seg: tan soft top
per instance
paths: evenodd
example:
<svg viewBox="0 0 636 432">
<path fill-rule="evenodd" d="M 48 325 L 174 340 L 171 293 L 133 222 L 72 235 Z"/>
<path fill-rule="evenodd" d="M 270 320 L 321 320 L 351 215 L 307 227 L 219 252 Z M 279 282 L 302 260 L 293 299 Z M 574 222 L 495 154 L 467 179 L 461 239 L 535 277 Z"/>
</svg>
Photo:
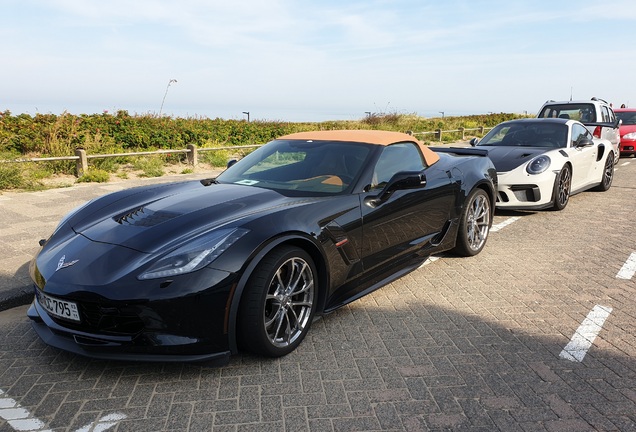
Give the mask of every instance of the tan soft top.
<svg viewBox="0 0 636 432">
<path fill-rule="evenodd" d="M 412 142 L 418 145 L 423 155 L 426 165 L 430 166 L 439 160 L 439 155 L 434 152 L 421 142 L 411 135 L 399 132 L 375 130 L 329 130 L 327 131 L 311 131 L 294 133 L 280 137 L 279 139 L 294 140 L 313 140 L 355 142 L 367 143 L 384 146 L 401 142 Z"/>
</svg>

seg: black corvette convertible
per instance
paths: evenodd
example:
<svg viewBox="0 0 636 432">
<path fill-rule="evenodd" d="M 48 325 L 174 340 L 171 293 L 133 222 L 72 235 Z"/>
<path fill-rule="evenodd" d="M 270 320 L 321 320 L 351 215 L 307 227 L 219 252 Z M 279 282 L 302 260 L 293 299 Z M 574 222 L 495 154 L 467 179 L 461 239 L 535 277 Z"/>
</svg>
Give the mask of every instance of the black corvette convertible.
<svg viewBox="0 0 636 432">
<path fill-rule="evenodd" d="M 465 257 L 479 253 L 484 247 L 492 220 L 497 177 L 490 159 L 473 149 L 434 152 L 407 134 L 378 131 L 325 131 L 293 134 L 274 140 L 237 162 L 216 178 L 134 188 L 96 198 L 65 216 L 31 264 L 30 273 L 35 285 L 35 298 L 27 313 L 40 337 L 49 345 L 89 357 L 154 361 L 227 361 L 230 355 L 242 349 L 268 356 L 282 356 L 294 350 L 302 341 L 315 315 L 328 313 L 384 285 L 419 266 L 429 255 L 449 250 Z"/>
</svg>

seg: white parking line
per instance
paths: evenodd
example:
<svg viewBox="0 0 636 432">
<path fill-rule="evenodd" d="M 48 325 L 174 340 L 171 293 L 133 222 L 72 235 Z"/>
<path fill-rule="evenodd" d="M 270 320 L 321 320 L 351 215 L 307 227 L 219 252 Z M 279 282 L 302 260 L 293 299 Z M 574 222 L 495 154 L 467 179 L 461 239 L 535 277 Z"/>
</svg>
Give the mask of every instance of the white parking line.
<svg viewBox="0 0 636 432">
<path fill-rule="evenodd" d="M 45 423 L 30 414 L 27 410 L 23 408 L 13 399 L 9 397 L 0 389 L 0 418 L 4 419 L 14 431 L 45 432 L 52 432 L 52 430 L 47 428 Z M 75 432 L 102 432 L 114 426 L 120 421 L 128 417 L 121 413 L 114 413 L 102 417 L 98 420 L 79 429 Z"/>
<path fill-rule="evenodd" d="M 631 279 L 636 272 L 636 252 L 633 252 L 628 258 L 622 267 L 617 274 L 615 278 L 624 279 Z"/>
<path fill-rule="evenodd" d="M 76 432 L 102 432 L 116 425 L 120 421 L 126 418 L 127 416 L 121 413 L 114 413 L 102 417 L 98 420 L 83 427 L 77 430 Z"/>
<path fill-rule="evenodd" d="M 560 358 L 572 361 L 582 362 L 589 349 L 600 331 L 606 319 L 612 311 L 611 307 L 596 305 L 576 331 L 569 342 L 560 354 Z"/>
<path fill-rule="evenodd" d="M 45 429 L 46 425 L 40 420 L 32 416 L 28 411 L 24 409 L 14 400 L 6 396 L 4 392 L 0 389 L 0 418 L 3 418 L 16 431 L 44 431 L 49 432 L 51 429 Z"/>
<path fill-rule="evenodd" d="M 626 166 L 630 164 L 630 162 L 625 162 L 620 165 L 622 166 Z"/>
<path fill-rule="evenodd" d="M 519 219 L 521 218 L 519 217 L 511 217 L 502 222 L 498 224 L 493 224 L 490 230 L 492 232 L 496 232 L 513 223 Z"/>
<path fill-rule="evenodd" d="M 423 267 L 439 259 L 439 257 L 437 256 L 429 256 L 418 268 L 418 269 Z"/>
</svg>

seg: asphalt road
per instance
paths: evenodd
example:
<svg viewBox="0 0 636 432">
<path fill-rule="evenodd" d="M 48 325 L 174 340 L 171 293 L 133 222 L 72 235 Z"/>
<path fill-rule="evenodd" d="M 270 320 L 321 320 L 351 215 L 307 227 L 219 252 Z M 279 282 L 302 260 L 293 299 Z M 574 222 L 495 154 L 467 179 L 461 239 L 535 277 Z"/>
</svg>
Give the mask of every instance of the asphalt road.
<svg viewBox="0 0 636 432">
<path fill-rule="evenodd" d="M 23 306 L 0 312 L 0 431 L 28 430 L 207 431 L 433 431 L 452 430 L 489 431 L 636 431 L 636 276 L 636 160 L 623 158 L 617 166 L 614 184 L 608 192 L 586 192 L 572 197 L 565 211 L 528 213 L 498 212 L 485 250 L 474 258 L 461 258 L 443 255 L 389 285 L 315 322 L 300 349 L 281 359 L 265 359 L 239 354 L 227 366 L 218 368 L 192 364 L 147 364 L 97 361 L 71 355 L 46 346 L 32 331 Z M 0 238 L 4 250 L 0 279 L 7 286 L 24 277 L 24 268 L 40 237 L 46 236 L 58 220 L 51 208 L 73 207 L 100 190 L 93 186 L 22 195 L 20 199 L 30 206 L 33 220 L 42 222 L 11 226 L 12 234 Z M 0 206 L 15 197 L 0 195 Z M 121 185 L 99 186 L 114 189 Z"/>
</svg>

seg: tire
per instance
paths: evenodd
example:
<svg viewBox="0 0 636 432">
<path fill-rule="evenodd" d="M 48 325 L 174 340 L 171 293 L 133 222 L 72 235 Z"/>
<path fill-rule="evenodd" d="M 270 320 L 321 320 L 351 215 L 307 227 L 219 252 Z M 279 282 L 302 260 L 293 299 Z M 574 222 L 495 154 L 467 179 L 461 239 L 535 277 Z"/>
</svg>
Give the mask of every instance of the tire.
<svg viewBox="0 0 636 432">
<path fill-rule="evenodd" d="M 571 181 L 572 177 L 571 173 L 571 169 L 569 165 L 564 165 L 563 167 L 555 179 L 553 190 L 553 205 L 552 209 L 558 211 L 563 210 L 568 204 L 571 191 Z"/>
<path fill-rule="evenodd" d="M 309 254 L 297 247 L 283 246 L 273 250 L 258 264 L 249 279 L 244 291 L 240 306 L 238 327 L 239 331 L 239 341 L 241 348 L 264 356 L 277 357 L 283 356 L 291 352 L 301 343 L 310 327 L 316 307 L 318 284 L 316 268 Z"/>
<path fill-rule="evenodd" d="M 607 157 L 603 170 L 601 182 L 595 189 L 595 190 L 603 192 L 609 190 L 611 186 L 613 181 L 615 160 L 614 156 L 611 152 Z"/>
<path fill-rule="evenodd" d="M 456 244 L 453 252 L 461 256 L 473 256 L 481 252 L 486 243 L 491 224 L 491 203 L 489 195 L 483 189 L 475 189 L 469 194 L 464 207 L 460 221 Z"/>
</svg>

